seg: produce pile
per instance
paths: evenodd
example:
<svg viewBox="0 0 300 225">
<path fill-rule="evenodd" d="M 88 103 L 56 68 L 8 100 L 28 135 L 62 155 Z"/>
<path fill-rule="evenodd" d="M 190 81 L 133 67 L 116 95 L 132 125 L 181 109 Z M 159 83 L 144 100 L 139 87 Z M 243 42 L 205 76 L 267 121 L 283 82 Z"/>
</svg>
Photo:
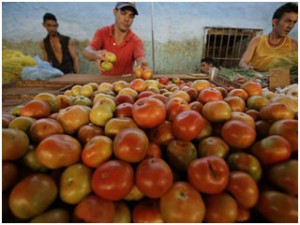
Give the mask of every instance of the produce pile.
<svg viewBox="0 0 300 225">
<path fill-rule="evenodd" d="M 16 107 L 8 114 L 2 114 L 2 208 L 3 222 L 178 222 L 228 222 L 298 222 L 298 111 L 297 98 L 261 89 L 259 83 L 251 81 L 245 83 L 238 89 L 218 87 L 206 80 L 196 80 L 192 82 L 184 82 L 179 79 L 170 80 L 166 76 L 156 80 L 136 78 L 130 82 L 120 80 L 113 83 L 92 83 L 74 86 L 60 95 L 41 93 L 28 102 Z"/>
<path fill-rule="evenodd" d="M 34 66 L 38 63 L 30 56 L 24 55 L 23 53 L 17 50 L 16 50 L 4 48 L 2 50 L 2 82 L 3 84 L 10 83 L 16 81 L 21 80 L 22 69 L 26 66 Z"/>
</svg>

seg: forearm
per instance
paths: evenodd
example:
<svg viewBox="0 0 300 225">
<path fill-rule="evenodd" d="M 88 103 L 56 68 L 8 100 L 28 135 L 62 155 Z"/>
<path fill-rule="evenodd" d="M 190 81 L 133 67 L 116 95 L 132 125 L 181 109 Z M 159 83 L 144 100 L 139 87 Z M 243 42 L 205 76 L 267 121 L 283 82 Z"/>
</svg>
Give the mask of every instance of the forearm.
<svg viewBox="0 0 300 225">
<path fill-rule="evenodd" d="M 99 51 L 95 50 L 88 46 L 88 47 L 85 48 L 83 52 L 84 57 L 91 61 L 95 61 L 99 59 L 101 59 L 101 51 Z"/>
<path fill-rule="evenodd" d="M 74 61 L 74 73 L 78 74 L 80 70 L 79 58 L 78 60 L 77 56 Z"/>
</svg>

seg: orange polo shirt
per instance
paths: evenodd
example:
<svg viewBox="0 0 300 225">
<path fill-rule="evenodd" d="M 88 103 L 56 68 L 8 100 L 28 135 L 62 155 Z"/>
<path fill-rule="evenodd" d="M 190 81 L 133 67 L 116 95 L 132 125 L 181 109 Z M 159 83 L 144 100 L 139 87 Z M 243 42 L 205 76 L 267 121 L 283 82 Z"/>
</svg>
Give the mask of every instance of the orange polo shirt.
<svg viewBox="0 0 300 225">
<path fill-rule="evenodd" d="M 276 67 L 276 62 L 280 62 L 290 55 L 292 51 L 291 44 L 291 38 L 287 36 L 285 42 L 283 42 L 280 46 L 276 47 L 271 47 L 268 43 L 268 35 L 262 35 L 254 53 L 254 54 L 249 64 L 259 71 L 267 71 L 271 68 Z"/>
<path fill-rule="evenodd" d="M 113 70 L 108 72 L 100 71 L 104 75 L 119 75 L 133 73 L 133 68 L 135 60 L 141 57 L 145 56 L 143 43 L 141 39 L 134 33 L 130 29 L 127 35 L 125 40 L 119 45 L 117 45 L 113 36 L 113 29 L 114 25 L 109 25 L 111 26 L 107 26 L 97 29 L 92 39 L 89 44 L 95 49 L 98 50 L 102 50 L 104 49 L 111 52 L 115 54 L 117 58 L 116 62 L 114 62 Z"/>
</svg>

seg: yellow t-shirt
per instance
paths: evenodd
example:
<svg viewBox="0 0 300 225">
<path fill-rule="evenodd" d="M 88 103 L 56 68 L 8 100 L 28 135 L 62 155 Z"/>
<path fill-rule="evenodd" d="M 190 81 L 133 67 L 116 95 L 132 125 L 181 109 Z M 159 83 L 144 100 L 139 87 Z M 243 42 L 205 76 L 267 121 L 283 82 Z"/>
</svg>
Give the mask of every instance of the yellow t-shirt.
<svg viewBox="0 0 300 225">
<path fill-rule="evenodd" d="M 292 51 L 291 44 L 291 38 L 287 36 L 285 40 L 280 46 L 276 47 L 271 47 L 268 43 L 268 36 L 266 35 L 262 35 L 254 53 L 254 54 L 249 64 L 249 65 L 254 67 L 256 70 L 261 71 L 267 71 L 271 68 L 275 68 L 281 65 L 275 65 L 279 63 L 277 62 L 281 62 L 285 60 L 290 55 Z"/>
</svg>

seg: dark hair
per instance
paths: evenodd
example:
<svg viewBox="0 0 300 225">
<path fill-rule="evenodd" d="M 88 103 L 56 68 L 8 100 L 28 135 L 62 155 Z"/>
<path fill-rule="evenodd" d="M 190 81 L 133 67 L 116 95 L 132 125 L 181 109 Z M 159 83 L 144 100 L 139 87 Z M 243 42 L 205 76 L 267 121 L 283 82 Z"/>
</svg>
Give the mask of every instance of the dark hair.
<svg viewBox="0 0 300 225">
<path fill-rule="evenodd" d="M 55 16 L 56 15 L 54 15 L 50 13 L 46 13 L 43 17 L 43 22 L 46 22 L 48 20 L 52 20 L 57 22 L 57 20 Z"/>
<path fill-rule="evenodd" d="M 285 14 L 283 13 L 288 13 L 293 12 L 298 14 L 298 4 L 294 3 L 287 3 L 285 4 L 280 7 L 274 12 L 272 20 L 273 19 L 279 19 Z"/>
<path fill-rule="evenodd" d="M 206 57 L 202 59 L 201 62 L 201 63 L 204 62 L 209 64 L 213 64 L 213 66 L 215 62 L 214 61 L 212 57 Z"/>
</svg>

